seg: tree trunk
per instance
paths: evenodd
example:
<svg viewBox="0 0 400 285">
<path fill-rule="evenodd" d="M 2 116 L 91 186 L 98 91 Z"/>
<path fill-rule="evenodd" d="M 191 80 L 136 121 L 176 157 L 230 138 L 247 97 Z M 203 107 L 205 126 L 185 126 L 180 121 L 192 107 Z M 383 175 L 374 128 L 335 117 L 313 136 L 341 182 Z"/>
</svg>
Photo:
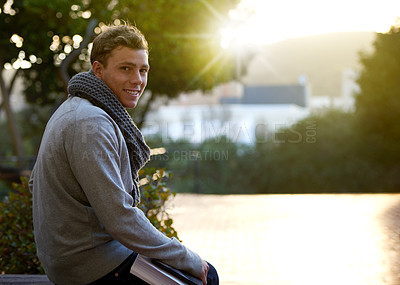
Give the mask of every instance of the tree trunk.
<svg viewBox="0 0 400 285">
<path fill-rule="evenodd" d="M 17 167 L 22 171 L 24 164 L 24 154 L 21 135 L 18 129 L 16 120 L 15 119 L 10 102 L 10 96 L 12 88 L 18 73 L 18 70 L 16 70 L 13 78 L 10 83 L 8 87 L 6 85 L 3 72 L 3 65 L 4 64 L 0 63 L 0 89 L 2 97 L 2 106 L 4 109 L 6 116 L 7 125 L 8 129 L 11 139 L 12 143 L 13 151 L 17 158 Z"/>
<path fill-rule="evenodd" d="M 65 98 L 67 98 L 68 94 L 67 88 L 70 77 L 68 73 L 68 69 L 70 65 L 74 62 L 81 52 L 83 48 L 87 47 L 91 41 L 92 41 L 95 36 L 95 34 L 94 30 L 98 23 L 98 19 L 92 18 L 94 19 L 91 19 L 87 26 L 85 36 L 84 34 L 83 40 L 80 44 L 79 48 L 72 51 L 62 62 L 58 70 L 59 74 L 59 76 L 61 79 L 63 83 L 65 95 Z"/>
<path fill-rule="evenodd" d="M 153 102 L 155 97 L 154 92 L 151 92 L 150 98 L 147 100 L 146 104 L 143 109 L 141 113 L 140 114 L 139 118 L 137 122 L 135 122 L 138 128 L 141 129 L 143 127 L 145 120 L 145 118 L 147 114 L 150 109 L 150 107 L 152 103 Z"/>
</svg>

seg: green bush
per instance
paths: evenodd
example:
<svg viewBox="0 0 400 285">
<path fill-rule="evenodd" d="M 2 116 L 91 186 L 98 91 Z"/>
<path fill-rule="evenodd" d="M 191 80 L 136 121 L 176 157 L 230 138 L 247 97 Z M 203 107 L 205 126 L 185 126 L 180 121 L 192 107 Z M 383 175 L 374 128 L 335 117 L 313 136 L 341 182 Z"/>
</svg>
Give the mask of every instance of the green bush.
<svg viewBox="0 0 400 285">
<path fill-rule="evenodd" d="M 399 162 L 395 165 L 379 163 L 370 157 L 379 155 L 373 151 L 373 142 L 364 136 L 357 126 L 355 113 L 332 109 L 318 113 L 314 113 L 290 126 L 278 130 L 274 133 L 269 133 L 252 145 L 243 145 L 227 140 L 222 137 L 196 144 L 181 141 L 165 144 L 155 141 L 155 145 L 162 145 L 167 150 L 165 154 L 152 160 L 151 165 L 158 167 L 165 167 L 174 173 L 173 188 L 179 193 L 228 194 L 277 194 L 328 193 L 357 193 L 398 192 L 400 188 L 400 167 Z"/>
<path fill-rule="evenodd" d="M 156 147 L 163 146 L 166 150 L 165 154 L 157 156 L 153 156 L 149 165 L 157 168 L 164 167 L 170 170 L 174 173 L 174 178 L 171 185 L 176 192 L 181 193 L 223 194 L 252 194 L 257 193 L 254 188 L 249 187 L 249 178 L 253 173 L 243 171 L 248 169 L 242 167 L 244 160 L 242 154 L 250 151 L 253 147 L 234 143 L 223 135 L 214 139 L 210 139 L 199 144 L 195 144 L 185 141 L 180 141 L 170 142 L 166 144 L 156 141 L 151 141 L 151 146 Z"/>
<path fill-rule="evenodd" d="M 166 186 L 166 180 L 172 176 L 172 174 L 164 169 L 148 168 L 144 168 L 139 173 L 141 178 L 141 201 L 138 207 L 142 210 L 153 225 L 167 236 L 179 239 L 176 231 L 172 226 L 173 221 L 167 212 L 166 203 L 170 198 L 175 197 L 176 193 Z"/>
<path fill-rule="evenodd" d="M 0 229 L 1 235 L 0 254 L 0 262 L 1 274 L 43 274 L 44 270 L 41 266 L 36 254 L 36 247 L 34 242 L 32 212 L 32 197 L 28 187 L 28 178 L 21 177 L 21 184 L 13 183 L 13 190 L 0 203 Z M 166 180 L 172 175 L 163 169 L 145 168 L 139 173 L 145 177 L 141 181 L 141 202 L 138 207 L 143 210 L 153 225 L 169 237 L 174 237 L 178 238 L 176 230 L 172 226 L 173 221 L 166 211 L 166 202 L 176 195 L 166 185 Z"/>
<path fill-rule="evenodd" d="M 0 250 L 1 254 L 0 259 L 0 267 L 3 273 L 13 274 L 17 273 L 36 274 L 44 272 L 36 255 L 36 247 L 34 241 L 32 222 L 32 199 L 28 187 L 28 178 L 21 178 L 22 184 L 13 183 L 13 187 L 14 191 L 10 192 L 3 200 L 0 204 L 0 231 L 2 234 L 1 239 Z"/>
</svg>

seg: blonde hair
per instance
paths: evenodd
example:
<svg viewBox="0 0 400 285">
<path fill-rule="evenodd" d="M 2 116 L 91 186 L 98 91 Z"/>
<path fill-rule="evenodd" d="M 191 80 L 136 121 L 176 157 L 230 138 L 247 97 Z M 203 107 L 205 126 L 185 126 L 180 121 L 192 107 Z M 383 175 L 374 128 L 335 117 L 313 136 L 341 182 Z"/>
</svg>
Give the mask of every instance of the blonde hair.
<svg viewBox="0 0 400 285">
<path fill-rule="evenodd" d="M 111 53 L 114 49 L 121 46 L 126 47 L 133 49 L 140 49 L 145 50 L 148 54 L 148 44 L 144 36 L 139 29 L 134 26 L 127 24 L 116 26 L 109 26 L 94 39 L 90 59 L 92 65 L 96 60 L 106 66 L 107 60 Z"/>
</svg>

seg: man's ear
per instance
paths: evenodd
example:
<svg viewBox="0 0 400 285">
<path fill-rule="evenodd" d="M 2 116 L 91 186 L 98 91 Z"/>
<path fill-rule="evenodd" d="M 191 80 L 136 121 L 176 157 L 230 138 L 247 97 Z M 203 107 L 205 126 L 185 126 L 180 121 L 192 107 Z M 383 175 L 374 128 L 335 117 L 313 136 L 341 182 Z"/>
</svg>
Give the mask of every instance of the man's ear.
<svg viewBox="0 0 400 285">
<path fill-rule="evenodd" d="M 100 79 L 102 79 L 103 72 L 104 68 L 103 64 L 98 61 L 94 61 L 92 65 L 92 69 L 94 73 L 94 75 Z"/>
</svg>

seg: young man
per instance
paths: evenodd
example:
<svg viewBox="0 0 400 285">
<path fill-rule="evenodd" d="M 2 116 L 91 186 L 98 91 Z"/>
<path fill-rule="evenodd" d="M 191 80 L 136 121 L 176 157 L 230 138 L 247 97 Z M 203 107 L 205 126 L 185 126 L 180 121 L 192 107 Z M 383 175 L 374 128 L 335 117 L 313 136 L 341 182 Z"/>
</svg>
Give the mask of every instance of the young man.
<svg viewBox="0 0 400 285">
<path fill-rule="evenodd" d="M 109 27 L 94 40 L 91 55 L 92 71 L 75 75 L 68 85 L 69 97 L 57 110 L 47 124 L 30 182 L 33 199 L 34 232 L 39 258 L 50 280 L 58 284 L 146 284 L 128 272 L 138 253 L 157 259 L 200 278 L 204 284 L 218 284 L 218 277 L 214 268 L 174 238 L 170 239 L 153 227 L 141 210 L 136 207 L 139 201 L 138 171 L 149 160 L 150 152 L 140 132 L 132 121 L 125 108 L 135 108 L 146 86 L 149 69 L 147 41 L 137 28 L 125 25 Z"/>
</svg>

